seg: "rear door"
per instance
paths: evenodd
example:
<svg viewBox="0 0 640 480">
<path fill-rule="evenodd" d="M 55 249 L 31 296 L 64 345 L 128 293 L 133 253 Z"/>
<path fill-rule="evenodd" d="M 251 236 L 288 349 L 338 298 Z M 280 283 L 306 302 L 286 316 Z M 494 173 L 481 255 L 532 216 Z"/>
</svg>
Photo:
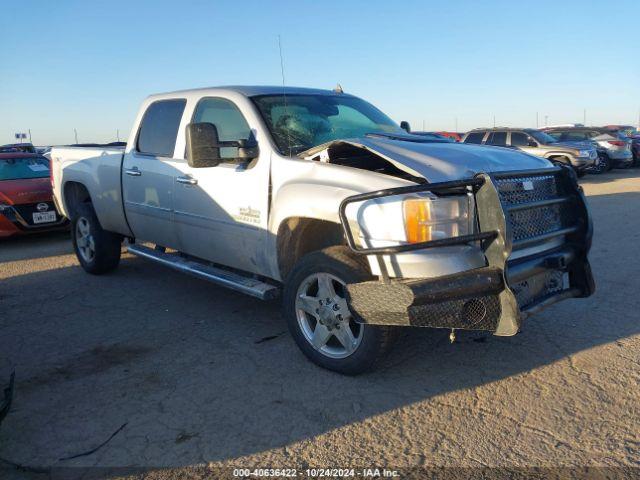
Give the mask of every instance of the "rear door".
<svg viewBox="0 0 640 480">
<path fill-rule="evenodd" d="M 154 102 L 149 105 L 142 119 L 134 148 L 126 154 L 123 163 L 122 180 L 124 204 L 128 222 L 132 231 L 137 239 L 148 241 L 167 247 L 178 248 L 177 232 L 173 224 L 174 208 L 174 180 L 176 172 L 174 152 L 178 130 L 186 104 L 185 99 L 168 99 Z"/>
</svg>

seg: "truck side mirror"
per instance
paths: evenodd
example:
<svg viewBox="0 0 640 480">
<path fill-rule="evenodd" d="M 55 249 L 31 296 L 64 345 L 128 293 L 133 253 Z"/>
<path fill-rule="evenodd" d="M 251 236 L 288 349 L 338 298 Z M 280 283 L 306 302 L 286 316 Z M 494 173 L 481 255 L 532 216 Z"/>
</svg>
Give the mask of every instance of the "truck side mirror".
<svg viewBox="0 0 640 480">
<path fill-rule="evenodd" d="M 409 122 L 407 121 L 401 121 L 400 124 L 400 128 L 404 130 L 408 133 L 410 133 L 411 132 L 411 128 Z"/>
<path fill-rule="evenodd" d="M 186 126 L 186 154 L 188 165 L 193 168 L 215 167 L 221 163 L 220 149 L 218 131 L 215 125 L 211 123 L 200 122 L 202 123 L 191 123 Z"/>
<path fill-rule="evenodd" d="M 530 138 L 528 141 L 528 146 L 531 147 L 537 147 L 539 146 L 537 142 L 533 139 Z"/>
</svg>

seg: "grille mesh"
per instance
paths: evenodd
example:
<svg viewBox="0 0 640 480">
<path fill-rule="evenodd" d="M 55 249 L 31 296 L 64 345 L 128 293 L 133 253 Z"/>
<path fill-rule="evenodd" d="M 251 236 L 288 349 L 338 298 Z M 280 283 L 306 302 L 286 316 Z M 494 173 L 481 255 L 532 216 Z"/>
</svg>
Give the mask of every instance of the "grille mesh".
<svg viewBox="0 0 640 480">
<path fill-rule="evenodd" d="M 556 198 L 561 195 L 555 176 L 551 175 L 497 179 L 496 183 L 501 200 L 504 205 L 518 205 Z M 521 210 L 512 211 L 508 213 L 508 219 L 511 225 L 514 241 L 533 238 L 561 229 L 565 224 L 565 218 L 563 205 L 558 204 L 549 206 L 529 208 Z"/>
<path fill-rule="evenodd" d="M 503 203 L 510 205 L 534 202 L 557 197 L 558 195 L 558 189 L 555 177 L 551 175 L 544 176 L 509 178 L 501 178 L 496 180 L 498 190 Z M 532 187 L 526 190 L 525 185 L 529 181 Z"/>
<path fill-rule="evenodd" d="M 14 205 L 13 207 L 15 210 L 30 226 L 35 225 L 33 222 L 33 218 L 32 213 L 38 212 L 37 205 L 40 203 L 46 203 L 49 208 L 47 211 L 55 211 L 55 208 L 52 202 L 41 202 L 37 203 L 27 204 L 22 204 Z"/>
</svg>

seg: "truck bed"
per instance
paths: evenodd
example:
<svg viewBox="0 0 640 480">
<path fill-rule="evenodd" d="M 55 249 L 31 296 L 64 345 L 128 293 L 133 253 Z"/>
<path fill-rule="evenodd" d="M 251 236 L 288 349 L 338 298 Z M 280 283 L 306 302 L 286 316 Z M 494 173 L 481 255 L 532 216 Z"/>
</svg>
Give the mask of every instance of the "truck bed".
<svg viewBox="0 0 640 480">
<path fill-rule="evenodd" d="M 65 195 L 71 182 L 76 182 L 88 190 L 93 205 L 104 229 L 126 235 L 130 234 L 124 213 L 122 201 L 121 178 L 121 166 L 125 147 L 101 146 L 93 147 L 64 146 L 52 148 L 50 153 L 53 194 L 61 214 L 70 218 L 72 212 L 68 211 Z"/>
</svg>

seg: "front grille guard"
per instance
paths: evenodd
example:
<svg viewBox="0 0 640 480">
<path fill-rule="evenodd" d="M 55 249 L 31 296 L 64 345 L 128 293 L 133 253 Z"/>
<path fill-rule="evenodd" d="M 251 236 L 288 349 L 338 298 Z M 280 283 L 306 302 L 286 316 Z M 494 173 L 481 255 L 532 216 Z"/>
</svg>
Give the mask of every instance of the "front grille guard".
<svg viewBox="0 0 640 480">
<path fill-rule="evenodd" d="M 523 319 L 564 298 L 589 296 L 596 290 L 587 256 L 592 240 L 592 223 L 582 190 L 572 169 L 568 167 L 554 167 L 549 169 L 499 172 L 490 174 L 482 173 L 470 179 L 394 188 L 350 196 L 342 201 L 339 208 L 339 214 L 348 245 L 354 253 L 377 256 L 383 282 L 390 282 L 383 256 L 437 247 L 464 245 L 477 242 L 483 250 L 489 267 L 496 267 L 502 272 L 504 289 L 498 294 L 502 313 L 495 334 L 508 336 L 517 333 Z M 346 214 L 348 204 L 403 194 L 429 192 L 445 194 L 472 192 L 475 197 L 478 232 L 473 234 L 418 243 L 383 247 L 364 247 L 357 245 Z M 521 309 L 513 291 L 509 286 L 509 265 L 512 252 L 562 236 L 575 253 L 574 259 L 569 265 L 549 259 L 549 267 L 569 274 L 569 287 L 552 293 Z M 508 212 L 547 207 L 551 205 L 562 205 L 571 224 L 563 224 L 562 228 L 533 237 L 513 240 L 513 227 L 508 219 Z M 496 185 L 499 180 L 523 177 L 529 179 L 552 174 L 558 183 L 561 194 L 555 198 L 505 205 Z M 520 263 L 531 258 L 514 260 L 514 263 Z"/>
</svg>

